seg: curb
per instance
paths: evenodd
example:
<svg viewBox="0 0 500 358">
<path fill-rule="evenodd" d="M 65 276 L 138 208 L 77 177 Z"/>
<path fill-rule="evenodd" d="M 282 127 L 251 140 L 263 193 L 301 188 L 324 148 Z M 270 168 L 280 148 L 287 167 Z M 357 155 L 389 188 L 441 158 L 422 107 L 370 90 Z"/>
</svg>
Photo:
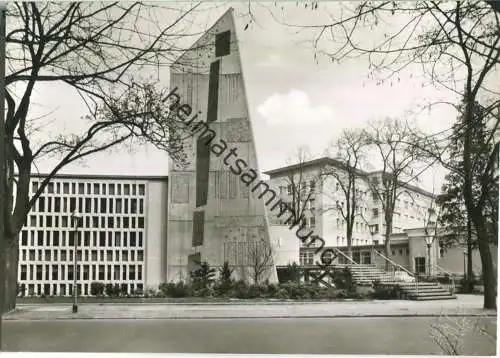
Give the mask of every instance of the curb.
<svg viewBox="0 0 500 358">
<path fill-rule="evenodd" d="M 476 313 L 466 314 L 452 314 L 377 314 L 355 315 L 325 315 L 293 316 L 242 316 L 217 316 L 209 317 L 205 316 L 197 317 L 148 317 L 144 318 L 122 317 L 102 317 L 98 318 L 92 317 L 70 317 L 48 318 L 11 318 L 3 317 L 4 321 L 59 321 L 77 321 L 100 320 L 185 320 L 223 320 L 246 319 L 333 319 L 338 318 L 342 319 L 349 318 L 404 318 L 419 317 L 423 318 L 440 317 L 446 316 L 447 317 L 497 317 L 497 315 L 485 313 L 485 314 Z"/>
<path fill-rule="evenodd" d="M 209 302 L 80 302 L 79 305 L 89 305 L 106 306 L 121 305 L 125 306 L 132 305 L 203 305 L 246 305 L 250 306 L 255 305 L 276 305 L 293 304 L 297 305 L 314 304 L 343 303 L 364 302 L 380 303 L 387 302 L 384 300 L 374 300 L 352 299 L 347 300 L 329 300 L 319 301 L 321 300 L 301 301 L 292 300 L 286 301 L 255 301 L 243 300 L 239 301 Z M 59 302 L 55 303 L 45 302 L 38 302 L 36 303 L 19 303 L 15 306 L 35 306 L 40 305 L 63 306 L 71 306 L 72 302 L 64 303 Z M 406 301 L 404 300 L 393 300 L 396 301 Z"/>
</svg>

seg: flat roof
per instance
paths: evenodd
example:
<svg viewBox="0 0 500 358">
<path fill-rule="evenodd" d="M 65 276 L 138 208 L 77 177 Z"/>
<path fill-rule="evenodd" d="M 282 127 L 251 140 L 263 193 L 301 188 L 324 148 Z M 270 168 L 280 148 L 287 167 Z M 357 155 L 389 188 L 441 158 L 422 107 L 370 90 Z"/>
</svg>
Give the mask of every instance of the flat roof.
<svg viewBox="0 0 500 358">
<path fill-rule="evenodd" d="M 149 181 L 164 181 L 168 180 L 168 176 L 163 176 L 133 175 L 119 174 L 121 175 L 101 174 L 57 174 L 52 178 L 57 179 L 91 179 L 114 180 L 127 180 L 138 181 L 142 180 Z M 50 174 L 44 173 L 32 173 L 31 176 L 33 178 L 45 178 Z"/>
<path fill-rule="evenodd" d="M 332 165 L 338 167 L 345 167 L 345 163 L 339 160 L 329 157 L 322 157 L 316 159 L 286 166 L 278 168 L 263 172 L 265 174 L 271 176 L 303 168 L 315 166 L 326 165 Z M 402 186 L 406 188 L 414 191 L 421 194 L 433 198 L 437 196 L 421 188 L 414 185 L 401 182 Z M 377 171 L 369 172 L 358 169 L 357 171 L 359 175 L 366 177 L 384 173 L 378 169 Z"/>
</svg>

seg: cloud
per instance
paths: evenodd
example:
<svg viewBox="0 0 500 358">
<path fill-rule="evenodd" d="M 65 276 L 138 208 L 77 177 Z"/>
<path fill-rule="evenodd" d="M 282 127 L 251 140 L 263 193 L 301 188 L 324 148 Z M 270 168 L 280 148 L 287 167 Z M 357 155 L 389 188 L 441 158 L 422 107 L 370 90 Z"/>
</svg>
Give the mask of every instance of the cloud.
<svg viewBox="0 0 500 358">
<path fill-rule="evenodd" d="M 264 117 L 269 125 L 274 126 L 284 124 L 297 126 L 315 124 L 332 119 L 333 115 L 333 110 L 329 106 L 323 105 L 313 106 L 309 97 L 304 91 L 293 89 L 285 94 L 274 93 L 263 102 L 257 109 L 258 113 Z"/>
</svg>

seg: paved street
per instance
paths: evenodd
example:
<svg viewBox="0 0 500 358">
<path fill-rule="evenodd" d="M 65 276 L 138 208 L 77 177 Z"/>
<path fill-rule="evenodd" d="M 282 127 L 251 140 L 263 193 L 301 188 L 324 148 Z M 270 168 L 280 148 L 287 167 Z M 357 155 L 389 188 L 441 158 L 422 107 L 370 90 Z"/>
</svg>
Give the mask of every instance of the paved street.
<svg viewBox="0 0 500 358">
<path fill-rule="evenodd" d="M 84 320 L 34 321 L 9 321 L 5 323 L 4 342 L 6 351 L 103 352 L 193 353 L 239 353 L 243 354 L 284 353 L 311 354 L 317 353 L 344 354 L 441 354 L 440 350 L 429 335 L 430 324 L 437 318 L 416 317 L 411 319 L 394 317 L 394 318 L 266 319 L 258 319 L 222 320 L 218 319 L 160 320 Z M 495 355 L 495 346 L 485 337 L 470 333 L 466 335 L 464 353 L 470 355 Z M 493 318 L 474 318 L 483 321 Z"/>
</svg>

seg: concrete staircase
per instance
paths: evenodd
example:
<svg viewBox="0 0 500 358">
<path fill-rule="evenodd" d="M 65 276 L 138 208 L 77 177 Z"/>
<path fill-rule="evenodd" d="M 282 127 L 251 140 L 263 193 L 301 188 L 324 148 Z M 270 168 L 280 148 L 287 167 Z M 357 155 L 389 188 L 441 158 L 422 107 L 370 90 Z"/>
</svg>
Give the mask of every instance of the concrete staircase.
<svg viewBox="0 0 500 358">
<path fill-rule="evenodd" d="M 359 285 L 372 285 L 375 280 L 383 284 L 389 286 L 398 286 L 400 289 L 405 299 L 416 300 L 433 300 L 456 299 L 456 296 L 436 282 L 426 282 L 412 277 L 407 273 L 403 271 L 392 273 L 388 272 L 381 268 L 374 265 L 358 264 L 360 265 L 349 265 L 348 267 L 354 282 Z"/>
</svg>

